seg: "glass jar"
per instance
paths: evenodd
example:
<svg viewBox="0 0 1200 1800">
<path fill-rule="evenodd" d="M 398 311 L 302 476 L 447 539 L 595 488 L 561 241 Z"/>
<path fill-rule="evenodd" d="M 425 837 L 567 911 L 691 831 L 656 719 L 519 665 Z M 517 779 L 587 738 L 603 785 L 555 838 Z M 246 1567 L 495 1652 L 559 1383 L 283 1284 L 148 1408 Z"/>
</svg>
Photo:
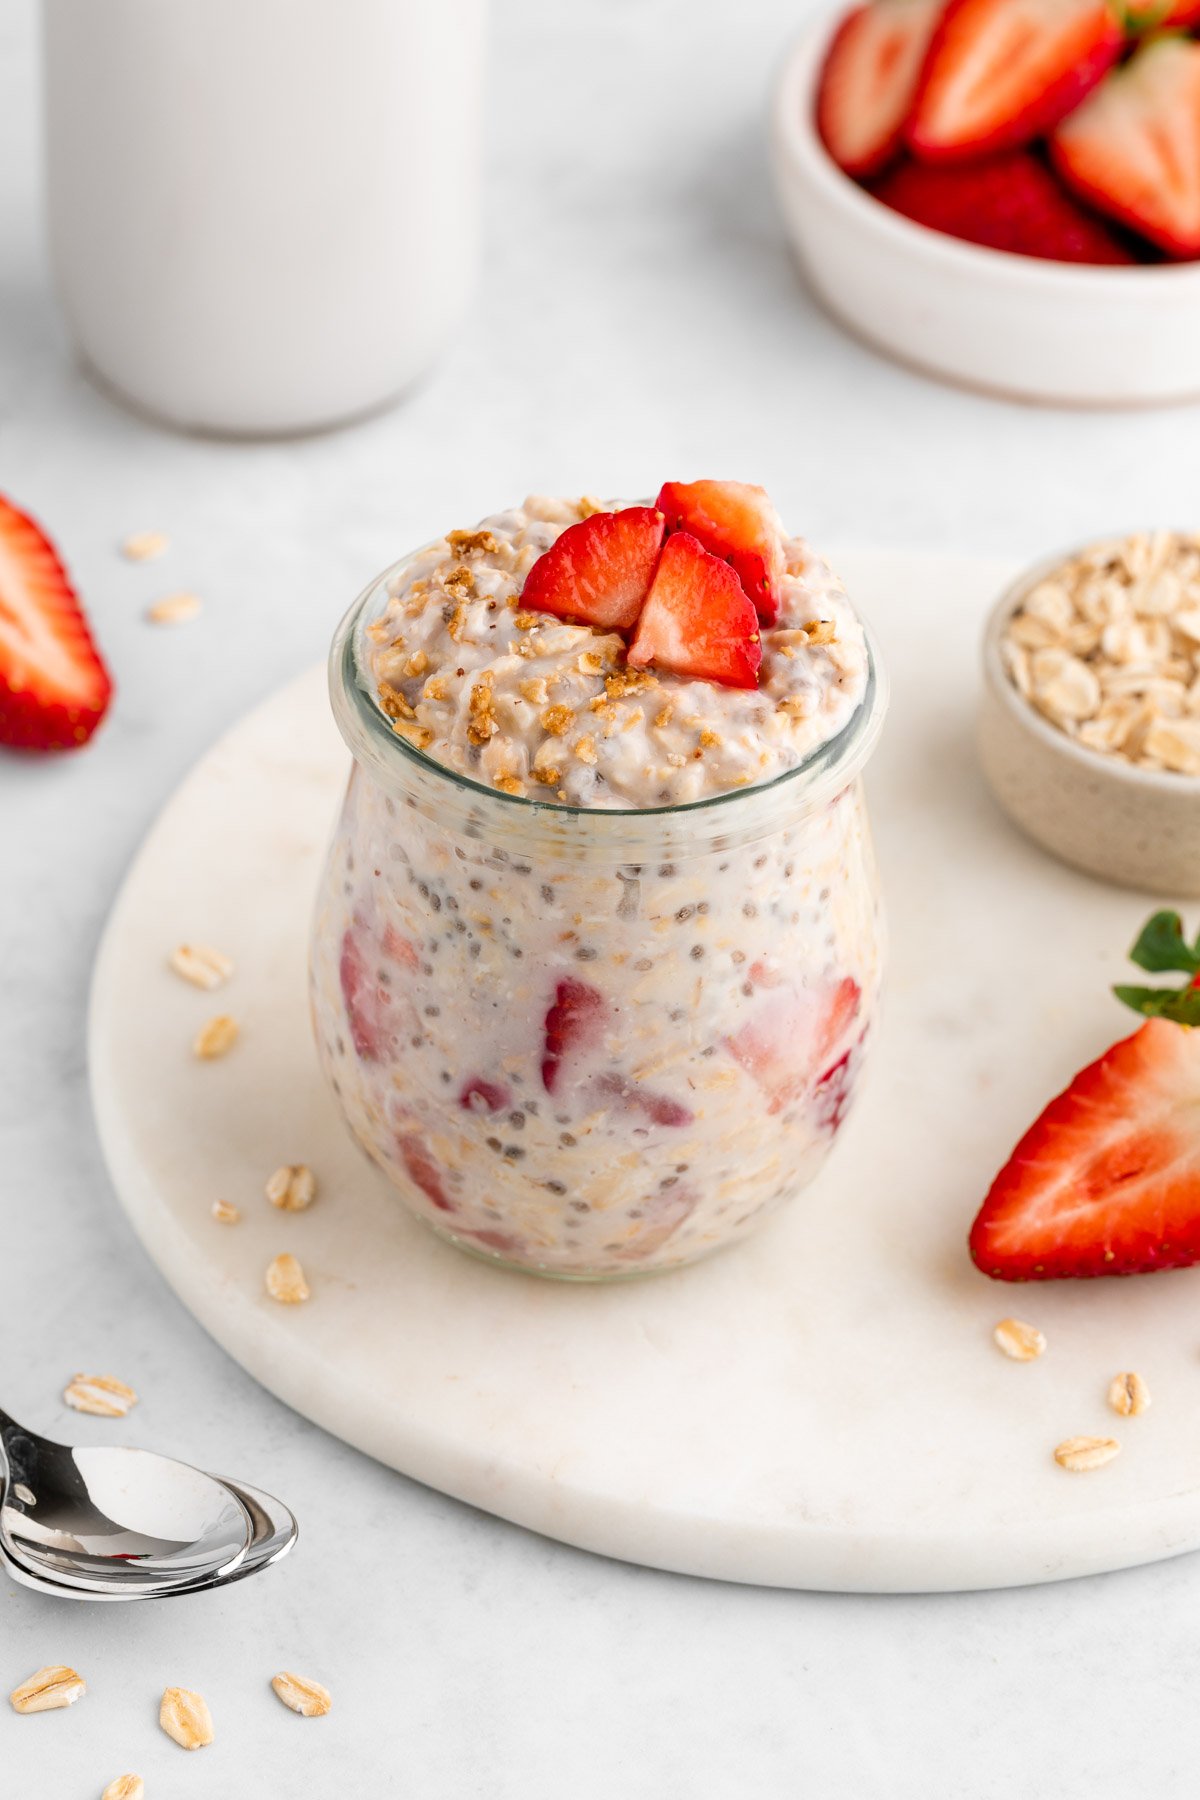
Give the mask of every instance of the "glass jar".
<svg viewBox="0 0 1200 1800">
<path fill-rule="evenodd" d="M 331 702 L 355 763 L 318 897 L 312 949 L 312 1007 L 322 1065 L 350 1129 L 421 1221 L 461 1247 L 505 1265 L 569 1279 L 619 1278 L 682 1266 L 736 1240 L 814 1179 L 850 1106 L 876 1020 L 884 945 L 883 918 L 859 772 L 878 738 L 887 698 L 872 645 L 867 697 L 842 733 L 774 782 L 655 811 L 583 809 L 511 796 L 445 769 L 398 737 L 375 700 L 362 646 L 363 630 L 383 610 L 398 563 L 365 593 L 340 625 L 331 654 Z"/>
</svg>

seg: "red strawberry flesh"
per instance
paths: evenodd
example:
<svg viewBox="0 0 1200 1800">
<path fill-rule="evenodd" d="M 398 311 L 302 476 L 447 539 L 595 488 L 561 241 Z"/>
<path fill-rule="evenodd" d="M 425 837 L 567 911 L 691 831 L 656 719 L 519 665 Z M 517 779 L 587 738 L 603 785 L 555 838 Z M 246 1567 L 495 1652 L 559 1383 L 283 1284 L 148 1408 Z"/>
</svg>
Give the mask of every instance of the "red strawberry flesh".
<svg viewBox="0 0 1200 1800">
<path fill-rule="evenodd" d="M 1028 151 L 1015 151 L 972 164 L 933 166 L 910 160 L 897 166 L 872 187 L 876 198 L 893 210 L 930 229 L 990 249 L 1054 261 L 1092 265 L 1126 265 L 1136 260 L 1103 221 L 1081 208 L 1039 157 Z"/>
<path fill-rule="evenodd" d="M 654 666 L 688 677 L 739 688 L 755 689 L 763 656 L 756 612 L 731 566 L 708 553 L 691 533 L 680 531 L 668 537 L 627 658 L 633 667 Z"/>
<path fill-rule="evenodd" d="M 89 739 L 110 705 L 112 688 L 64 566 L 46 536 L 31 518 L 0 496 L 0 743 L 13 748 L 40 751 L 76 749 Z"/>
<path fill-rule="evenodd" d="M 779 614 L 779 590 L 785 569 L 779 523 L 764 488 L 732 481 L 703 480 L 691 483 L 667 482 L 660 491 L 656 506 L 665 515 L 668 531 L 688 532 L 710 554 L 729 563 L 737 574 L 743 588 L 764 624 L 774 624 Z"/>
<path fill-rule="evenodd" d="M 831 43 L 818 87 L 817 124 L 822 139 L 833 160 L 848 174 L 860 178 L 878 174 L 900 149 L 933 29 L 942 10 L 943 0 L 875 0 L 857 7 L 844 18 Z"/>
<path fill-rule="evenodd" d="M 541 1072 L 546 1091 L 553 1093 L 559 1083 L 565 1061 L 576 1054 L 597 1047 L 601 1040 L 608 1014 L 607 1004 L 598 990 L 572 977 L 557 983 L 554 1000 L 547 1012 L 544 1023 L 544 1048 Z"/>
<path fill-rule="evenodd" d="M 1051 156 L 1062 177 L 1087 201 L 1140 232 L 1171 255 L 1188 259 L 1200 256 L 1200 45 L 1175 36 L 1150 41 L 1057 130 L 1051 144 Z"/>
<path fill-rule="evenodd" d="M 567 528 L 530 569 L 522 591 L 522 606 L 609 630 L 626 630 L 634 625 L 651 584 L 664 533 L 664 517 L 653 507 L 635 507 L 616 512 L 599 512 Z"/>
<path fill-rule="evenodd" d="M 1086 1068 L 1040 1116 L 997 1177 L 972 1229 L 971 1255 L 983 1273 L 1008 1282 L 1123 1275 L 1189 1266 L 1200 1260 L 1200 1030 L 1155 1019 Z"/>
<path fill-rule="evenodd" d="M 950 0 L 934 35 L 907 131 L 908 144 L 918 155 L 930 160 L 951 159 L 1018 147 L 1053 129 L 1081 101 L 1117 61 L 1124 43 L 1123 29 L 1109 0 Z"/>
</svg>

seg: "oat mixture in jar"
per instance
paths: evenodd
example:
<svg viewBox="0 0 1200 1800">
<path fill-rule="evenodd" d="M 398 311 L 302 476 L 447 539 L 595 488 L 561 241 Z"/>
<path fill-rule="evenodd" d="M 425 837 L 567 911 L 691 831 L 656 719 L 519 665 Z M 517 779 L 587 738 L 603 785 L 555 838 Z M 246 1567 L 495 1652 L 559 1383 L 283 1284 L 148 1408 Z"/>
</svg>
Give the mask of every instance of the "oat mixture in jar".
<svg viewBox="0 0 1200 1800">
<path fill-rule="evenodd" d="M 592 1280 L 673 1268 L 734 1241 L 814 1177 L 849 1107 L 877 1014 L 883 925 L 859 775 L 883 719 L 883 685 L 860 622 L 837 582 L 800 541 L 782 538 L 760 592 L 754 557 L 718 556 L 724 523 L 662 521 L 662 510 L 537 500 L 452 535 L 389 571 L 350 612 L 335 641 L 331 677 L 335 713 L 356 760 L 319 898 L 313 945 L 313 1010 L 322 1063 L 353 1133 L 418 1215 L 442 1235 L 501 1264 Z M 563 618 L 555 584 L 565 566 L 573 570 Z M 616 593 L 629 618 L 607 624 Z"/>
</svg>

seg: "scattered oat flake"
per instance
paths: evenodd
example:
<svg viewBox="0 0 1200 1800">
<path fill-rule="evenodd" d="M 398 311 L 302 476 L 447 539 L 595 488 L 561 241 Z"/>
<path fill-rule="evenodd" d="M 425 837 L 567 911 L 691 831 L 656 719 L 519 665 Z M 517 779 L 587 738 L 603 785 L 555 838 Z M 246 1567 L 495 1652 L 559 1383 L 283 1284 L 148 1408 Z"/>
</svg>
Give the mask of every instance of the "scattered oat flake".
<svg viewBox="0 0 1200 1800">
<path fill-rule="evenodd" d="M 193 1044 L 194 1055 L 203 1060 L 210 1060 L 224 1056 L 233 1046 L 239 1035 L 239 1027 L 235 1019 L 227 1015 L 216 1015 L 205 1024 L 195 1038 Z"/>
<path fill-rule="evenodd" d="M 171 625 L 185 622 L 197 616 L 202 609 L 202 602 L 198 596 L 189 592 L 178 592 L 167 596 L 154 603 L 147 609 L 146 616 L 151 623 Z"/>
<path fill-rule="evenodd" d="M 177 974 L 194 985 L 208 991 L 215 990 L 229 980 L 234 970 L 232 959 L 213 947 L 203 944 L 180 944 L 171 955 L 170 966 Z"/>
<path fill-rule="evenodd" d="M 303 1303 L 310 1298 L 310 1290 L 299 1261 L 291 1253 L 281 1253 L 268 1266 L 265 1279 L 268 1293 L 273 1299 L 282 1304 L 291 1305 Z"/>
<path fill-rule="evenodd" d="M 182 1688 L 168 1687 L 164 1691 L 160 1708 L 160 1725 L 164 1732 L 183 1748 L 189 1751 L 212 1744 L 214 1735 L 211 1715 L 207 1704 L 199 1694 Z"/>
<path fill-rule="evenodd" d="M 1077 1436 L 1063 1441 L 1055 1448 L 1054 1457 L 1059 1466 L 1071 1472 L 1088 1472 L 1104 1466 L 1119 1454 L 1120 1444 L 1114 1439 L 1105 1437 Z"/>
<path fill-rule="evenodd" d="M 316 1197 L 316 1181 L 312 1170 L 306 1165 L 284 1165 L 277 1169 L 268 1180 L 265 1187 L 265 1195 L 274 1207 L 285 1211 L 298 1211 L 307 1209 Z"/>
<path fill-rule="evenodd" d="M 65 1389 L 63 1397 L 66 1403 L 76 1411 L 102 1417 L 125 1417 L 138 1402 L 138 1397 L 131 1387 L 110 1376 L 91 1376 L 80 1373 L 75 1376 Z"/>
<path fill-rule="evenodd" d="M 144 1800 L 145 1790 L 143 1779 L 135 1774 L 120 1775 L 106 1787 L 101 1800 Z"/>
<path fill-rule="evenodd" d="M 121 545 L 121 553 L 129 560 L 135 562 L 143 562 L 152 560 L 164 554 L 169 547 L 170 540 L 165 533 L 154 531 L 143 531 L 126 536 Z"/>
<path fill-rule="evenodd" d="M 1048 1345 L 1044 1334 L 1036 1327 L 1026 1322 L 1013 1318 L 1007 1318 L 997 1324 L 993 1332 L 993 1338 L 998 1347 L 1007 1357 L 1020 1362 L 1028 1362 L 1038 1359 L 1045 1351 Z"/>
<path fill-rule="evenodd" d="M 1123 1372 L 1114 1377 L 1108 1391 L 1108 1403 L 1114 1411 L 1123 1416 L 1138 1416 L 1147 1411 L 1151 1404 L 1151 1395 L 1143 1378 L 1135 1372 Z"/>
<path fill-rule="evenodd" d="M 321 1684 L 299 1676 L 289 1671 L 282 1671 L 272 1679 L 271 1686 L 278 1697 L 292 1711 L 305 1717 L 317 1717 L 326 1715 L 331 1709 L 332 1699 L 328 1690 Z"/>
<path fill-rule="evenodd" d="M 20 1714 L 31 1714 L 70 1707 L 86 1692 L 86 1683 L 76 1671 L 65 1665 L 51 1665 L 42 1668 L 12 1691 L 10 1699 L 13 1709 Z"/>
<path fill-rule="evenodd" d="M 212 1216 L 217 1222 L 228 1225 L 239 1223 L 241 1216 L 240 1210 L 231 1203 L 223 1199 L 218 1199 L 213 1202 L 212 1209 Z"/>
</svg>

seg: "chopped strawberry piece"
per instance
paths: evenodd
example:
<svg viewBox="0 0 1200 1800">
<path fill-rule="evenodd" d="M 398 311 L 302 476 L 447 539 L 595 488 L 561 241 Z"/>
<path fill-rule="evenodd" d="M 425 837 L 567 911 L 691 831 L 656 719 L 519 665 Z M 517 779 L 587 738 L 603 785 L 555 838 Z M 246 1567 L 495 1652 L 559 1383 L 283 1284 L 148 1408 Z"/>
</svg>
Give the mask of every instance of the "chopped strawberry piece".
<svg viewBox="0 0 1200 1800">
<path fill-rule="evenodd" d="M 738 688 L 756 688 L 763 649 L 755 611 L 731 567 L 706 551 L 690 533 L 680 531 L 668 537 L 627 658 L 634 667 L 656 666 L 678 674 Z"/>
<path fill-rule="evenodd" d="M 530 569 L 521 594 L 523 607 L 583 622 L 607 630 L 626 630 L 635 623 L 653 578 L 666 526 L 661 513 L 651 507 L 632 507 L 616 513 L 599 512 L 567 528 Z"/>
<path fill-rule="evenodd" d="M 383 939 L 383 949 L 386 956 L 414 973 L 419 967 L 419 956 L 416 945 L 408 938 L 402 935 L 390 922 L 384 926 Z"/>
<path fill-rule="evenodd" d="M 608 1005 L 598 990 L 572 977 L 557 983 L 554 1002 L 546 1013 L 544 1024 L 544 1050 L 541 1073 L 546 1091 L 552 1093 L 559 1083 L 565 1061 L 598 1046 L 602 1038 L 608 1014 Z"/>
<path fill-rule="evenodd" d="M 847 173 L 860 179 L 879 173 L 900 148 L 933 31 L 943 9 L 944 0 L 870 0 L 846 15 L 833 39 L 818 85 L 817 120 L 820 135 L 833 160 Z"/>
<path fill-rule="evenodd" d="M 1127 26 L 1133 33 L 1154 30 L 1186 30 L 1200 23 L 1200 0 L 1148 0 L 1126 0 L 1125 13 Z"/>
<path fill-rule="evenodd" d="M 460 1233 L 461 1235 L 472 1239 L 480 1245 L 502 1256 L 514 1257 L 526 1254 L 527 1246 L 522 1240 L 513 1235 L 489 1228 Z"/>
<path fill-rule="evenodd" d="M 494 1083 L 479 1077 L 473 1077 L 463 1086 L 458 1104 L 465 1110 L 476 1112 L 485 1111 L 495 1113 L 507 1109 L 511 1103 L 511 1092 L 507 1086 Z"/>
<path fill-rule="evenodd" d="M 955 159 L 1018 147 L 1053 129 L 1097 84 L 1118 59 L 1124 44 L 1123 29 L 1109 0 L 950 0 L 933 38 L 906 137 L 916 154 L 930 160 Z"/>
<path fill-rule="evenodd" d="M 779 613 L 779 589 L 785 572 L 782 527 L 764 489 L 750 484 L 727 481 L 705 480 L 691 483 L 666 482 L 661 490 L 656 505 L 666 518 L 668 531 L 683 531 L 690 534 L 706 551 L 731 565 L 764 624 L 774 624 Z"/>
<path fill-rule="evenodd" d="M 1058 128 L 1050 147 L 1056 168 L 1080 195 L 1113 217 L 1133 227 L 1171 255 L 1182 258 L 1200 257 L 1200 44 L 1171 37 L 1151 41 Z"/>
<path fill-rule="evenodd" d="M 841 1046 L 861 1007 L 861 991 L 856 980 L 847 976 L 818 994 L 809 991 L 777 993 L 733 1036 L 725 1040 L 725 1047 L 769 1097 L 768 1112 L 773 1115 L 808 1095 L 831 1071 L 828 1058 Z"/>
<path fill-rule="evenodd" d="M 454 1203 L 446 1194 L 439 1169 L 422 1140 L 413 1134 L 401 1137 L 398 1146 L 406 1171 L 413 1182 L 440 1211 L 450 1212 L 456 1211 Z"/>
<path fill-rule="evenodd" d="M 1116 1276 L 1191 1265 L 1200 1260 L 1200 1029 L 1154 1019 L 1080 1073 L 1033 1125 L 995 1181 L 970 1234 L 971 1257 L 986 1275 L 1010 1281 Z"/>
<path fill-rule="evenodd" d="M 34 521 L 0 496 L 0 744 L 30 751 L 77 749 L 89 739 L 108 709 L 113 689 L 65 569 L 51 543 Z"/>
<path fill-rule="evenodd" d="M 991 249 L 1055 261 L 1096 265 L 1130 264 L 1136 260 L 1102 221 L 1080 207 L 1041 160 L 1028 151 L 1015 151 L 974 164 L 932 166 L 912 161 L 899 165 L 876 184 L 872 190 L 879 201 L 927 228 Z"/>
<path fill-rule="evenodd" d="M 653 1124 L 669 1127 L 685 1127 L 693 1122 L 694 1114 L 688 1107 L 669 1097 L 644 1089 L 636 1082 L 628 1081 L 614 1073 L 601 1076 L 596 1085 L 604 1096 L 617 1102 L 623 1111 L 639 1114 Z"/>
</svg>

